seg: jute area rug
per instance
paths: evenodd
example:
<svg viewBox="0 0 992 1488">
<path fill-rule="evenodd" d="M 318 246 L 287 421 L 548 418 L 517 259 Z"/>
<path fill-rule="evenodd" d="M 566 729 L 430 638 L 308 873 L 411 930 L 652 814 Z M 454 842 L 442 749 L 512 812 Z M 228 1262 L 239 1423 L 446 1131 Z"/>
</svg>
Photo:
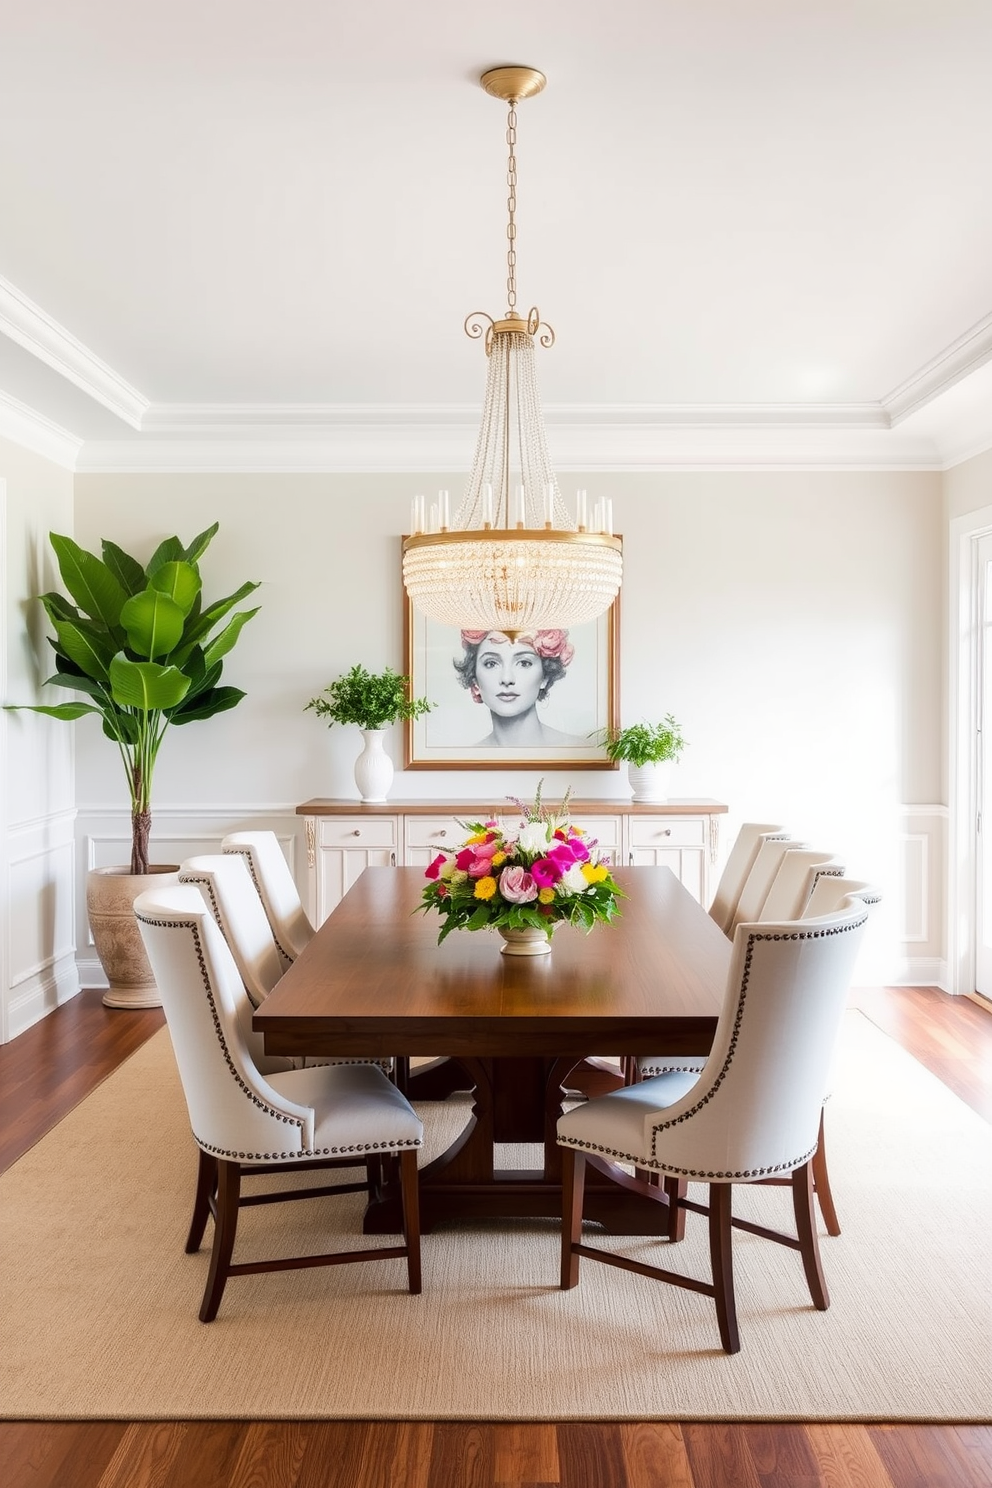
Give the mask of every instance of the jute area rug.
<svg viewBox="0 0 992 1488">
<path fill-rule="evenodd" d="M 833 1306 L 823 1315 L 811 1309 L 797 1254 L 738 1231 L 734 1239 L 743 1352 L 730 1359 L 721 1352 L 710 1300 L 586 1261 L 577 1291 L 557 1290 L 558 1230 L 553 1222 L 444 1229 L 424 1238 L 424 1295 L 406 1294 L 402 1261 L 231 1279 L 216 1323 L 196 1321 L 208 1258 L 182 1252 L 192 1196 L 194 1152 L 167 1031 L 159 1033 L 0 1180 L 3 1345 L 0 1360 L 0 1415 L 9 1418 L 273 1418 L 983 1420 L 990 1418 L 990 1273 L 992 1132 L 978 1117 L 860 1014 L 846 1017 L 841 1078 L 828 1110 L 830 1165 L 844 1234 L 820 1238 Z M 244 1211 L 239 1239 L 241 1255 L 351 1246 L 360 1224 L 361 1200 L 352 1196 Z M 741 1190 L 736 1212 L 787 1228 L 790 1216 L 785 1190 Z M 706 1221 L 689 1215 L 687 1239 L 666 1258 L 679 1269 L 707 1275 Z M 468 1106 L 458 1101 L 423 1106 L 435 1151 L 464 1120 Z M 666 1259 L 658 1241 L 624 1241 L 631 1255 Z"/>
</svg>

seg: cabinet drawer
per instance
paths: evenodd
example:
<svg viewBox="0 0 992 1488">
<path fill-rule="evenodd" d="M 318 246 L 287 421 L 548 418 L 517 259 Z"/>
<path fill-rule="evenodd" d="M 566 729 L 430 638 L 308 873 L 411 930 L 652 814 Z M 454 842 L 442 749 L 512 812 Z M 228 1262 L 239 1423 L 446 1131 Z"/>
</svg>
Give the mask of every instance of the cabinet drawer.
<svg viewBox="0 0 992 1488">
<path fill-rule="evenodd" d="M 467 830 L 454 817 L 407 816 L 405 823 L 406 846 L 415 848 L 428 847 L 441 851 L 450 851 L 461 846 L 468 834 Z"/>
<path fill-rule="evenodd" d="M 319 823 L 319 843 L 321 847 L 395 848 L 397 844 L 397 823 L 395 818 L 322 818 Z"/>
<path fill-rule="evenodd" d="M 630 821 L 630 841 L 632 847 L 644 847 L 661 848 L 669 846 L 690 846 L 702 848 L 705 842 L 705 829 L 703 820 L 699 818 L 656 817 L 632 817 Z"/>
<path fill-rule="evenodd" d="M 622 838 L 622 823 L 620 817 L 596 817 L 576 816 L 571 818 L 575 825 L 581 828 L 587 838 L 594 838 L 604 850 L 619 850 Z"/>
</svg>

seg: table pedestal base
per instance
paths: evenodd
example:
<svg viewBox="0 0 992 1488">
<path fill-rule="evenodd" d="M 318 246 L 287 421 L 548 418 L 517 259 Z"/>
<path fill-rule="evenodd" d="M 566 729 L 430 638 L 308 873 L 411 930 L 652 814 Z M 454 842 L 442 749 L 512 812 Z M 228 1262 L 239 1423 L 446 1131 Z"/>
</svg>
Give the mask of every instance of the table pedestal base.
<svg viewBox="0 0 992 1488">
<path fill-rule="evenodd" d="M 556 1060 L 536 1057 L 457 1060 L 459 1072 L 444 1067 L 432 1073 L 429 1088 L 442 1088 L 451 1080 L 461 1080 L 450 1089 L 475 1088 L 470 1120 L 453 1144 L 420 1172 L 421 1226 L 424 1234 L 447 1221 L 510 1218 L 560 1218 L 562 1213 L 561 1158 L 555 1130 L 566 1091 L 591 1088 L 597 1094 L 620 1085 L 619 1077 L 606 1065 L 572 1056 Z M 590 1160 L 584 1208 L 585 1219 L 601 1223 L 608 1234 L 667 1235 L 669 1209 L 662 1190 L 649 1185 L 612 1166 Z M 370 1234 L 397 1233 L 402 1226 L 398 1181 L 390 1181 L 366 1211 L 364 1230 Z M 494 1168 L 494 1143 L 541 1142 L 545 1151 L 543 1169 L 518 1171 Z M 410 1081 L 413 1098 L 425 1098 L 416 1073 Z"/>
</svg>

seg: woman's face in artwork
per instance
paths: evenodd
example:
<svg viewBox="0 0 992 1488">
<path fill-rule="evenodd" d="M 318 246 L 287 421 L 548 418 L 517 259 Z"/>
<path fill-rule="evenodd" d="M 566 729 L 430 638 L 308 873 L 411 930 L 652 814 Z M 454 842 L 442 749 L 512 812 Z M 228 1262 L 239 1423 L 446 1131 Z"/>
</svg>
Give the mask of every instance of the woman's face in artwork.
<svg viewBox="0 0 992 1488">
<path fill-rule="evenodd" d="M 495 716 L 512 717 L 525 713 L 535 706 L 544 681 L 544 664 L 530 644 L 523 641 L 513 643 L 501 633 L 491 632 L 480 645 L 476 658 L 475 679 L 482 701 Z"/>
</svg>

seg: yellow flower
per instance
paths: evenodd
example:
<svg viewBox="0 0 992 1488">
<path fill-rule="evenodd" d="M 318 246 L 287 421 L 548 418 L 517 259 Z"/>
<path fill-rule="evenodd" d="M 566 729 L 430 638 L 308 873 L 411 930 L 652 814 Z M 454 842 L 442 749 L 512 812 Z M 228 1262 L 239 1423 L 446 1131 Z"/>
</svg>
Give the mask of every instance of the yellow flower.
<svg viewBox="0 0 992 1488">
<path fill-rule="evenodd" d="M 548 886 L 540 888 L 538 895 L 539 902 L 543 904 L 549 904 L 553 902 L 555 897 L 555 892 L 552 887 Z"/>
<path fill-rule="evenodd" d="M 602 882 L 608 875 L 608 871 L 606 867 L 597 865 L 595 866 L 590 863 L 586 863 L 581 866 L 582 873 L 588 883 L 592 884 Z"/>
<path fill-rule="evenodd" d="M 484 843 L 487 839 L 487 832 L 480 832 L 466 838 L 465 843 L 466 846 Z"/>
<path fill-rule="evenodd" d="M 493 856 L 491 860 L 493 867 L 500 867 L 506 860 L 506 853 L 502 851 L 498 851 Z"/>
<path fill-rule="evenodd" d="M 484 901 L 489 900 L 495 895 L 497 886 L 495 878 L 490 875 L 480 878 L 476 883 L 474 893 L 474 897 Z"/>
</svg>

